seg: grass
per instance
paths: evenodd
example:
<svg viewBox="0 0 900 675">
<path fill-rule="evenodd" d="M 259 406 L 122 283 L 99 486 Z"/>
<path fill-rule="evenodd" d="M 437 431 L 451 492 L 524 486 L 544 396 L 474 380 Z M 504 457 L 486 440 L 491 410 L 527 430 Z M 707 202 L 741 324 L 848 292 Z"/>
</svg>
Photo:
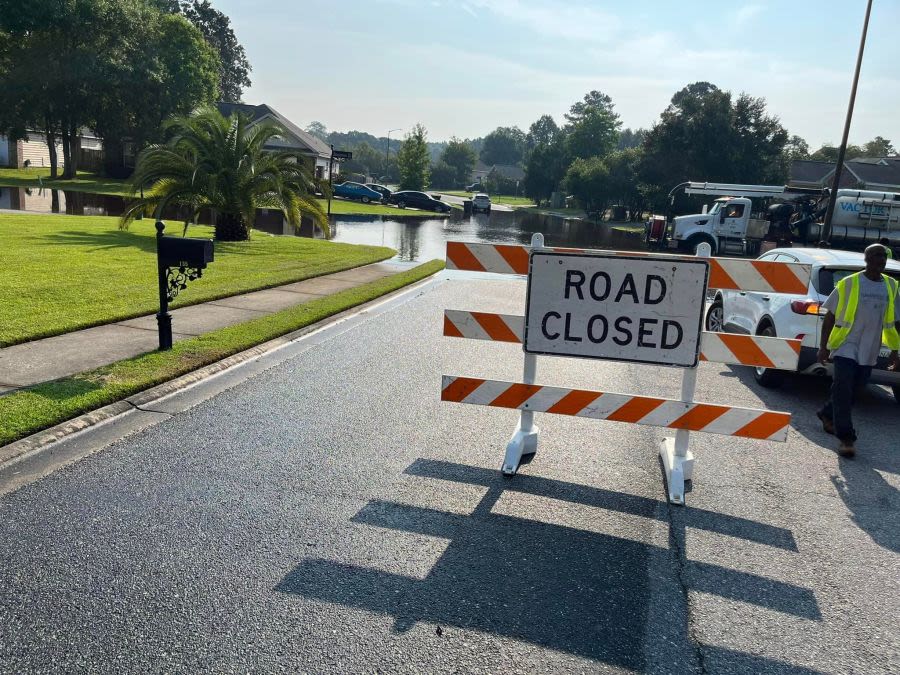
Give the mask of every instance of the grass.
<svg viewBox="0 0 900 675">
<path fill-rule="evenodd" d="M 254 346 L 312 324 L 328 317 L 396 290 L 435 273 L 443 267 L 443 262 L 435 260 L 398 274 L 302 304 L 284 311 L 176 343 L 171 350 L 164 352 L 154 351 L 90 371 L 0 397 L 0 447 L 84 413 L 114 402 Z"/>
<path fill-rule="evenodd" d="M 0 168 L 0 185 L 7 186 L 30 187 L 41 186 L 68 190 L 120 196 L 130 196 L 130 189 L 125 181 L 118 179 L 114 179 L 91 173 L 79 171 L 76 178 L 67 180 L 49 179 L 50 169 L 41 167 L 24 169 L 6 168 Z"/>
<path fill-rule="evenodd" d="M 49 168 L 34 168 L 24 169 L 0 168 L 0 186 L 27 187 L 44 187 L 125 197 L 132 196 L 126 180 L 108 178 L 87 172 L 78 172 L 77 178 L 69 180 L 49 179 Z M 332 199 L 332 215 L 385 215 L 414 217 L 421 216 L 433 217 L 436 213 L 430 211 L 400 210 L 396 207 L 379 204 L 368 204 L 340 199 Z M 327 199 L 318 199 L 322 209 L 327 212 Z"/>
<path fill-rule="evenodd" d="M 531 207 L 535 206 L 534 202 L 531 198 L 503 195 L 490 195 L 492 203 L 500 204 L 519 207 Z M 464 197 L 469 197 L 476 193 L 472 192 L 458 191 L 442 191 L 442 193 L 455 196 Z"/>
<path fill-rule="evenodd" d="M 0 347 L 159 311 L 155 248 L 155 231 L 151 220 L 135 221 L 127 232 L 118 229 L 118 219 L 112 217 L 0 214 L 0 285 L 4 297 L 0 305 Z M 215 243 L 215 261 L 172 303 L 174 308 L 314 277 L 390 258 L 395 252 L 390 248 L 344 244 L 298 237 L 275 237 L 256 231 L 249 242 Z M 206 226 L 190 226 L 189 236 L 210 238 L 213 230 Z M 180 234 L 183 228 L 173 223 L 170 234 Z"/>
</svg>

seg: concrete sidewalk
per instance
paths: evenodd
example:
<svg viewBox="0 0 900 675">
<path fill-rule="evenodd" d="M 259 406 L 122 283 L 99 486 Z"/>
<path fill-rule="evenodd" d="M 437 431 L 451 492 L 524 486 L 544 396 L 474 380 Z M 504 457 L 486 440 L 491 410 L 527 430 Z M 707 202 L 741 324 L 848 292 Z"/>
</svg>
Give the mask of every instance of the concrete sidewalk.
<svg viewBox="0 0 900 675">
<path fill-rule="evenodd" d="M 0 395 L 28 386 L 65 377 L 154 350 L 158 347 L 156 315 L 148 315 L 20 344 L 0 350 Z M 410 268 L 410 264 L 381 262 L 268 289 L 228 297 L 213 301 L 172 310 L 173 338 L 178 341 L 244 322 L 389 276 Z"/>
</svg>

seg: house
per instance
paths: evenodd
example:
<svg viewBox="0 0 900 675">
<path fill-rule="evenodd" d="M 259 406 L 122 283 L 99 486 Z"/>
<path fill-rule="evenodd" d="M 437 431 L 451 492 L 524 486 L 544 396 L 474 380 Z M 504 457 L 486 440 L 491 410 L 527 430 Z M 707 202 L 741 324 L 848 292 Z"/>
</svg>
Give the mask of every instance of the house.
<svg viewBox="0 0 900 675">
<path fill-rule="evenodd" d="M 331 147 L 320 139 L 302 129 L 271 107 L 265 104 L 254 105 L 235 103 L 220 103 L 216 105 L 220 113 L 227 117 L 237 112 L 249 117 L 254 124 L 268 119 L 285 130 L 285 136 L 272 141 L 266 147 L 272 149 L 288 149 L 308 157 L 315 178 L 328 180 L 330 176 Z M 334 171 L 336 175 L 339 170 L 335 162 Z"/>
<path fill-rule="evenodd" d="M 471 183 L 480 183 L 484 181 L 491 172 L 492 167 L 485 164 L 480 160 L 478 160 L 474 169 L 470 177 Z"/>
<path fill-rule="evenodd" d="M 524 180 L 525 172 L 521 167 L 512 165 L 501 165 L 497 164 L 489 166 L 479 160 L 471 175 L 471 179 L 473 183 L 481 183 L 485 181 L 490 177 L 496 180 L 500 179 L 512 182 L 520 182 Z"/>
<path fill-rule="evenodd" d="M 33 131 L 28 131 L 25 138 L 20 140 L 11 140 L 4 135 L 0 135 L 0 167 L 21 168 L 26 166 L 33 167 L 50 167 L 49 149 L 44 133 Z M 99 138 L 87 129 L 82 129 L 79 139 L 80 143 L 79 147 L 80 155 L 78 163 L 78 168 L 87 168 L 86 164 L 94 165 L 94 155 L 99 155 L 102 151 L 102 144 Z M 64 157 L 61 140 L 58 139 L 56 145 L 59 169 L 65 166 Z"/>
<path fill-rule="evenodd" d="M 854 188 L 890 192 L 900 192 L 900 156 L 876 158 L 857 158 L 845 161 L 840 184 L 840 188 Z M 830 188 L 834 177 L 835 163 L 810 160 L 794 160 L 791 166 L 789 186 L 807 188 Z"/>
</svg>

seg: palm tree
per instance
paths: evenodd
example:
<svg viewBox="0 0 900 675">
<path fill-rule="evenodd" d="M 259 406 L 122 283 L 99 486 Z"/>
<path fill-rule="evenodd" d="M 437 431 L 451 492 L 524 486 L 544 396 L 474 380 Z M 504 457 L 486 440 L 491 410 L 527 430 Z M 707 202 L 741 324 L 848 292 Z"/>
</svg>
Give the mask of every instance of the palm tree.
<svg viewBox="0 0 900 675">
<path fill-rule="evenodd" d="M 122 216 L 120 227 L 125 229 L 138 215 L 153 211 L 159 219 L 164 206 L 171 204 L 188 207 L 192 222 L 202 208 L 210 208 L 215 214 L 215 239 L 223 241 L 247 240 L 259 208 L 280 209 L 291 226 L 298 227 L 305 212 L 328 234 L 327 217 L 314 196 L 315 185 L 301 154 L 288 150 L 265 149 L 268 142 L 284 133 L 277 125 L 266 122 L 251 125 L 249 118 L 238 114 L 225 118 L 216 109 L 205 109 L 185 117 L 176 117 L 165 124 L 170 139 L 165 143 L 150 146 L 140 153 L 131 182 L 135 193 L 143 186 L 151 185 L 141 198 L 134 201 Z"/>
</svg>

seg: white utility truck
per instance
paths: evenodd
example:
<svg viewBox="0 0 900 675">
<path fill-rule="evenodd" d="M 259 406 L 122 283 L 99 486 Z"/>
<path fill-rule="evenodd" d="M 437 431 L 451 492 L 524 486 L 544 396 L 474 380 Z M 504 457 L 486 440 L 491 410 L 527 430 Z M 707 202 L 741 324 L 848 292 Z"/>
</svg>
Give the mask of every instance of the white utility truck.
<svg viewBox="0 0 900 675">
<path fill-rule="evenodd" d="M 775 186 L 693 182 L 686 182 L 670 191 L 670 199 L 679 189 L 690 195 L 707 195 L 720 196 L 706 213 L 675 217 L 667 226 L 667 247 L 692 252 L 702 243 L 709 243 L 715 255 L 753 256 L 758 254 L 763 241 L 790 242 L 795 236 L 805 243 L 819 241 L 822 227 L 821 219 L 828 204 L 828 190 Z M 900 193 L 840 189 L 838 193 L 832 223 L 831 243 L 842 248 L 859 248 L 887 236 L 892 246 L 900 245 Z M 762 200 L 770 204 L 765 212 L 753 210 L 754 200 Z"/>
</svg>

